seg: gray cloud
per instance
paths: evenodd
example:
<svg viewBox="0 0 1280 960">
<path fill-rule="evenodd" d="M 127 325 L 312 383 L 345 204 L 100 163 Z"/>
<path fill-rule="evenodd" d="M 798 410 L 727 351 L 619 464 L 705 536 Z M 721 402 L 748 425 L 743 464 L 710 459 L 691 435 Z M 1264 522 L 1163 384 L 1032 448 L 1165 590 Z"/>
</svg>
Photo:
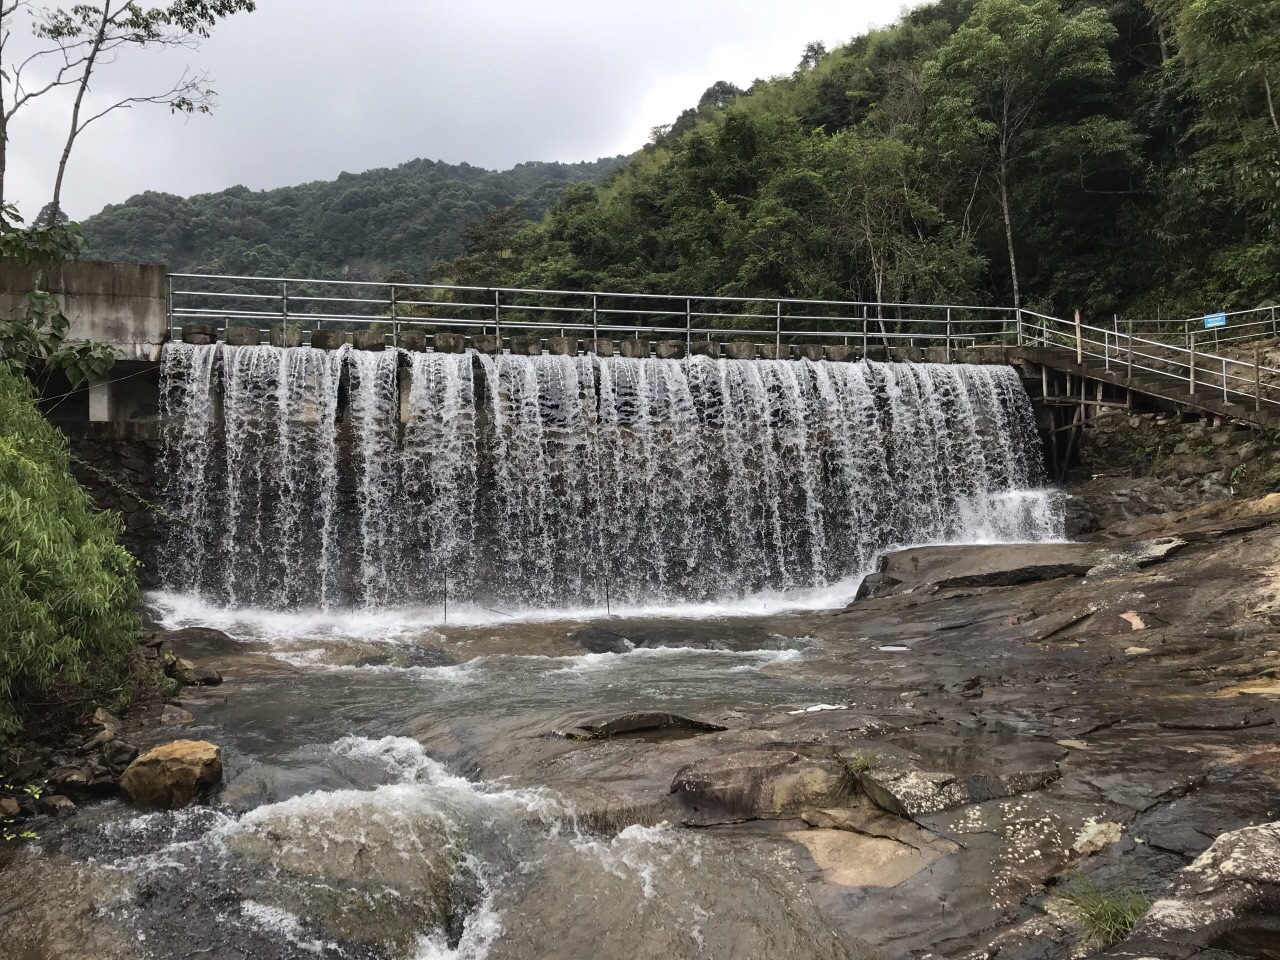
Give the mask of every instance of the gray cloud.
<svg viewBox="0 0 1280 960">
<path fill-rule="evenodd" d="M 113 114 L 81 136 L 69 171 L 63 207 L 78 218 L 149 188 L 188 195 L 243 184 L 259 190 L 426 157 L 499 169 L 527 160 L 573 161 L 632 151 L 644 143 L 652 126 L 671 121 L 711 83 L 721 78 L 745 86 L 755 78 L 792 71 L 806 42 L 820 39 L 830 46 L 898 15 L 901 0 L 795 0 L 787 5 L 767 0 L 652 0 L 644 5 L 566 0 L 536 4 L 496 0 L 448 3 L 431 0 L 260 0 L 258 12 L 226 20 L 199 51 L 137 52 L 104 70 L 93 92 L 100 102 L 166 86 L 188 65 L 211 72 L 221 104 L 212 116 L 182 120 L 161 108 L 143 107 Z M 57 154 L 65 137 L 66 103 L 49 99 L 21 115 L 12 133 L 8 193 L 32 216 L 49 197 Z"/>
</svg>

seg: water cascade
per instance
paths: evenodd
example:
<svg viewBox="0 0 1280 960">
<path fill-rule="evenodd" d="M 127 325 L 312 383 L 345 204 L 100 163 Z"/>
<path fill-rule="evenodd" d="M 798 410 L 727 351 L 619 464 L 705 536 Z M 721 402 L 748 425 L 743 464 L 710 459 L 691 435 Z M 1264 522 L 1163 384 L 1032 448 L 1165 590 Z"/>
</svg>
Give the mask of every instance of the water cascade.
<svg viewBox="0 0 1280 960">
<path fill-rule="evenodd" d="M 1013 368 L 995 366 L 616 358 L 339 351 L 169 344 L 164 350 L 163 382 L 167 504 L 177 518 L 163 564 L 166 586 L 227 604 L 276 607 L 419 606 L 474 602 L 508 609 L 715 600 L 828 585 L 863 572 L 885 547 L 932 542 L 1009 542 L 1061 537 L 1061 519 L 1043 491 L 1043 464 L 1029 400 Z"/>
</svg>

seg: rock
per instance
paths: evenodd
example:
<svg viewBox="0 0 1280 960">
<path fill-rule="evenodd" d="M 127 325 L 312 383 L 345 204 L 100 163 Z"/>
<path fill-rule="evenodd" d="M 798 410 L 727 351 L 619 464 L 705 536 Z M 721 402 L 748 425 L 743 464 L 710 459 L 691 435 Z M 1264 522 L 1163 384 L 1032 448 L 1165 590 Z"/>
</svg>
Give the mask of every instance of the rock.
<svg viewBox="0 0 1280 960">
<path fill-rule="evenodd" d="M 390 887 L 407 895 L 406 906 L 430 904 L 436 921 L 444 919 L 462 850 L 453 824 L 422 791 L 406 785 L 394 785 L 371 791 L 344 790 L 302 796 L 256 808 L 244 815 L 226 837 L 226 846 L 238 856 L 260 861 L 271 869 L 334 882 Z"/>
<path fill-rule="evenodd" d="M 749 750 L 719 756 L 691 764 L 679 770 L 673 779 L 671 789 L 690 811 L 689 822 L 706 824 L 756 818 L 782 818 L 798 815 L 803 809 L 832 806 L 847 788 L 842 768 L 833 760 L 815 760 L 787 750 Z"/>
<path fill-rule="evenodd" d="M 1211 948 L 1244 956 L 1266 958 L 1280 956 L 1275 945 L 1280 944 L 1280 824 L 1271 823 L 1224 833 L 1177 877 L 1171 889 L 1155 902 L 1135 927 L 1131 936 L 1112 953 L 1129 956 L 1145 955 L 1186 957 Z"/>
<path fill-rule="evenodd" d="M 219 747 L 204 741 L 179 740 L 150 750 L 133 761 L 120 778 L 120 789 L 137 805 L 144 808 L 175 809 L 189 804 L 200 789 L 216 784 L 222 776 L 222 764 Z"/>
<path fill-rule="evenodd" d="M 907 819 L 913 819 L 961 806 L 1015 795 L 1042 788 L 1061 776 L 1054 763 L 1033 764 L 1028 769 L 1017 769 L 1017 764 L 1004 764 L 1007 769 L 958 774 L 925 770 L 909 760 L 897 758 L 882 758 L 874 767 L 857 773 L 859 785 L 871 800 L 886 811 Z"/>
<path fill-rule="evenodd" d="M 188 711 L 182 708 L 175 706 L 166 704 L 162 709 L 159 719 L 160 724 L 165 725 L 177 725 L 188 724 L 194 722 L 194 716 Z"/>
<path fill-rule="evenodd" d="M 627 714 L 599 721 L 589 721 L 579 724 L 564 735 L 571 739 L 588 740 L 607 739 L 620 736 L 649 733 L 654 734 L 677 731 L 686 731 L 691 733 L 724 731 L 726 727 L 669 713 L 657 712 Z"/>
<path fill-rule="evenodd" d="M 1091 820 L 1085 825 L 1076 838 L 1073 844 L 1073 850 L 1082 855 L 1087 856 L 1097 853 L 1121 839 L 1123 832 L 1121 825 L 1114 822 L 1099 822 Z"/>
<path fill-rule="evenodd" d="M 5 818 L 13 818 L 19 815 L 21 808 L 17 800 L 5 797 L 7 798 L 0 798 L 0 817 Z"/>
<path fill-rule="evenodd" d="M 224 680 L 220 672 L 214 668 L 202 665 L 196 667 L 189 672 L 190 682 L 195 685 L 208 686 L 220 685 Z"/>
<path fill-rule="evenodd" d="M 1174 535 L 1189 542 L 1219 538 L 1225 534 L 1253 530 L 1280 521 L 1280 493 L 1274 493 L 1248 500 L 1226 499 L 1185 510 L 1179 513 L 1145 517 L 1113 526 L 1107 530 L 1107 535 L 1119 538 L 1131 538 Z"/>
<path fill-rule="evenodd" d="M 99 749 L 114 739 L 116 735 L 115 728 L 108 727 L 103 729 L 93 737 L 83 743 L 78 749 L 79 753 L 84 754 L 92 752 Z"/>
<path fill-rule="evenodd" d="M 1138 569 L 1161 560 L 1184 545 L 1182 540 L 1167 539 L 1119 545 L 1068 543 L 922 547 L 893 552 L 885 558 L 878 595 L 898 594 L 930 586 L 942 590 L 966 587 L 1004 587 L 1068 577 L 1078 577 Z"/>
<path fill-rule="evenodd" d="M 98 708 L 93 715 L 91 722 L 94 725 L 102 727 L 114 731 L 118 731 L 121 725 L 121 721 L 104 709 Z"/>
<path fill-rule="evenodd" d="M 918 849 L 894 839 L 869 836 L 842 829 L 815 829 L 788 833 L 787 837 L 804 846 L 828 882 L 845 887 L 893 887 L 907 880 L 943 854 L 939 851 L 927 848 Z"/>
<path fill-rule="evenodd" d="M 120 739 L 116 739 L 104 747 L 101 753 L 102 762 L 109 768 L 118 773 L 123 771 L 137 756 L 139 751 L 136 746 Z"/>
<path fill-rule="evenodd" d="M 631 641 L 624 636 L 607 628 L 594 625 L 588 625 L 575 632 L 569 639 L 574 643 L 591 653 L 611 653 L 620 654 L 629 652 L 635 648 Z"/>
<path fill-rule="evenodd" d="M 280 348 L 294 348 L 301 347 L 303 343 L 303 332 L 301 328 L 294 326 L 275 326 L 269 330 L 269 342 L 272 346 Z"/>
<path fill-rule="evenodd" d="M 68 797 L 58 794 L 47 794 L 40 797 L 36 804 L 41 813 L 62 817 L 73 815 L 77 809 L 74 802 Z"/>
</svg>

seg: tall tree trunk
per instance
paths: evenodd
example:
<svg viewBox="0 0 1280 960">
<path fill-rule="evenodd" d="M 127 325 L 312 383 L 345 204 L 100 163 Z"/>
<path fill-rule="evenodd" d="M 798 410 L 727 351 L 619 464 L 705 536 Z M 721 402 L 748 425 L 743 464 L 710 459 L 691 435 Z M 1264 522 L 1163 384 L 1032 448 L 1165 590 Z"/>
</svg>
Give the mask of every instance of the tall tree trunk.
<svg viewBox="0 0 1280 960">
<path fill-rule="evenodd" d="M 58 165 L 48 222 L 50 227 L 56 223 L 60 207 L 60 196 L 67 164 L 75 141 L 80 131 L 79 118 L 84 97 L 96 62 L 96 58 L 104 41 L 106 31 L 111 15 L 110 0 L 105 0 L 102 9 L 102 17 L 77 88 L 68 135 Z"/>
<path fill-rule="evenodd" d="M 1264 69 L 1263 74 L 1264 85 L 1266 96 L 1267 104 L 1271 121 L 1278 140 L 1280 140 L 1280 120 L 1277 119 L 1277 114 L 1273 99 L 1272 90 L 1270 85 L 1268 72 Z"/>
<path fill-rule="evenodd" d="M 1005 162 L 1002 157 L 998 174 L 1000 201 L 1006 238 L 1013 293 L 1013 304 L 1015 308 L 1021 308 L 1020 291 L 1013 236 L 1013 231 L 1007 185 L 1007 170 Z"/>
</svg>

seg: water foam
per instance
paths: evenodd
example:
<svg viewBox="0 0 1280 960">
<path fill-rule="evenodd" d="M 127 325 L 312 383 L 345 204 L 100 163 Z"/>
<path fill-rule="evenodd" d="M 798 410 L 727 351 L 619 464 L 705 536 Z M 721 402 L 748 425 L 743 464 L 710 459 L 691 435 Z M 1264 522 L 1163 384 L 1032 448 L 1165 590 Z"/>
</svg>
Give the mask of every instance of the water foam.
<svg viewBox="0 0 1280 960">
<path fill-rule="evenodd" d="M 163 569 L 168 587 L 225 605 L 255 608 L 408 608 L 420 622 L 448 613 L 452 622 L 488 623 L 548 611 L 682 612 L 694 616 L 779 609 L 798 591 L 834 588 L 867 570 L 877 553 L 895 544 L 1037 540 L 1061 536 L 1061 511 L 1038 488 L 1045 474 L 1029 401 L 1013 368 L 955 365 L 452 355 L 168 344 L 163 357 L 167 507 L 178 517 Z"/>
</svg>

